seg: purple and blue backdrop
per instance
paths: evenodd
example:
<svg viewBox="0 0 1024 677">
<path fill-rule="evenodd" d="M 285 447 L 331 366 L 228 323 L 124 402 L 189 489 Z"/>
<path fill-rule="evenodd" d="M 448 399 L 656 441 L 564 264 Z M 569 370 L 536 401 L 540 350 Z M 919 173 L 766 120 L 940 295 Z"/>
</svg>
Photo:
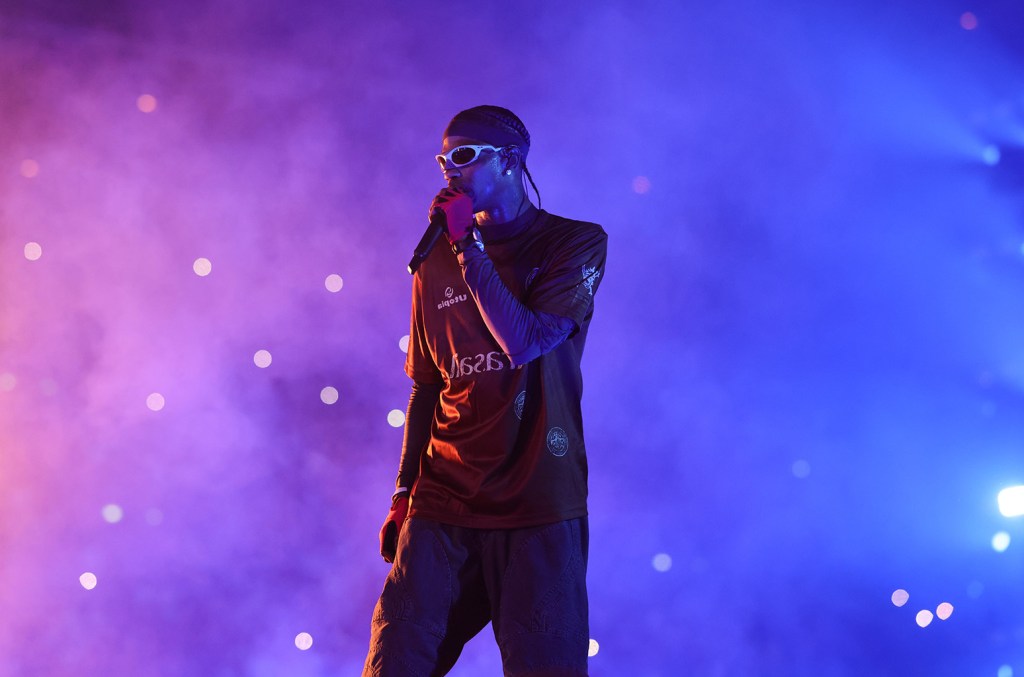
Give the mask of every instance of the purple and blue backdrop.
<svg viewBox="0 0 1024 677">
<path fill-rule="evenodd" d="M 0 17 L 0 676 L 356 676 L 366 652 L 370 614 L 386 573 L 376 545 L 397 467 L 409 381 L 402 371 L 410 286 L 405 267 L 442 180 L 433 158 L 450 115 L 480 102 L 509 106 L 534 135 L 530 161 L 546 210 L 603 224 L 610 236 L 609 260 L 584 361 L 591 484 L 591 673 L 596 676 L 1024 675 L 1024 530 L 998 511 L 997 491 L 1024 482 L 1024 7 L 1011 1 L 889 3 L 632 2 L 194 1 L 159 3 L 6 0 Z M 499 675 L 499 653 L 488 629 L 470 643 L 453 676 Z"/>
</svg>

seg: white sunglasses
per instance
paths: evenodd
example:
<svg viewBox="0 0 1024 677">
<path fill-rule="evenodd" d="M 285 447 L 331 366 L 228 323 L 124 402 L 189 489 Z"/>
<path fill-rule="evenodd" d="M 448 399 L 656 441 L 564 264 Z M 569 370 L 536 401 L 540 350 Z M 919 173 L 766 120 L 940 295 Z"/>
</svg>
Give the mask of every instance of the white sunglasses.
<svg viewBox="0 0 1024 677">
<path fill-rule="evenodd" d="M 498 151 L 504 148 L 487 145 L 461 145 L 444 154 L 437 154 L 436 158 L 442 170 L 447 169 L 449 164 L 455 168 L 463 167 L 475 161 L 483 150 L 489 150 Z"/>
</svg>

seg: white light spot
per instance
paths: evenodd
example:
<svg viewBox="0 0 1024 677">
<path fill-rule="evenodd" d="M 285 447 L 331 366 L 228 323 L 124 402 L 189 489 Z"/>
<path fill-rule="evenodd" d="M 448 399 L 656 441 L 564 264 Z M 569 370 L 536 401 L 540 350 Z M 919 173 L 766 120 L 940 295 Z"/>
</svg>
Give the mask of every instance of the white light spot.
<svg viewBox="0 0 1024 677">
<path fill-rule="evenodd" d="M 593 657 L 597 655 L 600 648 L 599 644 L 596 640 L 591 638 L 589 641 L 588 653 L 588 657 Z"/>
<path fill-rule="evenodd" d="M 399 341 L 399 347 L 402 352 L 407 353 L 409 345 L 410 337 L 409 335 L 404 335 Z"/>
<path fill-rule="evenodd" d="M 810 475 L 811 469 L 808 461 L 801 459 L 793 463 L 791 470 L 795 478 L 804 479 Z"/>
<path fill-rule="evenodd" d="M 953 605 L 947 602 L 942 602 L 944 603 L 939 604 L 936 611 L 936 615 L 940 620 L 944 621 L 948 619 L 952 614 L 954 609 Z"/>
<path fill-rule="evenodd" d="M 640 194 L 645 194 L 649 192 L 651 187 L 651 183 L 647 176 L 636 176 L 632 182 L 632 187 L 635 193 Z"/>
<path fill-rule="evenodd" d="M 119 506 L 115 504 L 108 504 L 102 508 L 102 515 L 105 521 L 109 523 L 116 523 L 122 520 L 123 516 L 123 509 Z"/>
<path fill-rule="evenodd" d="M 146 522 L 152 526 L 156 526 L 162 523 L 164 516 L 162 511 L 156 508 L 151 508 L 146 510 L 145 517 Z"/>
<path fill-rule="evenodd" d="M 992 539 L 991 543 L 994 550 L 1000 553 L 1006 551 L 1010 544 L 1011 539 L 1009 533 L 1002 531 L 995 534 Z"/>
<path fill-rule="evenodd" d="M 97 584 L 97 578 L 94 573 L 88 572 L 84 572 L 79 578 L 80 583 L 84 589 L 91 590 L 95 588 Z"/>
<path fill-rule="evenodd" d="M 1006 517 L 1014 517 L 1024 515 L 1024 486 L 1015 486 L 1006 488 L 999 492 L 997 499 L 1001 514 Z"/>
<path fill-rule="evenodd" d="M 403 426 L 405 422 L 405 414 L 401 410 L 393 409 L 388 413 L 387 418 L 388 423 L 393 427 L 398 428 Z"/>
<path fill-rule="evenodd" d="M 37 261 L 42 255 L 42 250 L 41 245 L 35 242 L 29 242 L 24 247 L 24 254 L 25 258 L 31 261 Z"/>
<path fill-rule="evenodd" d="M 20 172 L 23 177 L 28 178 L 35 178 L 39 172 L 39 165 L 35 160 L 29 159 L 22 160 L 20 167 Z"/>
<path fill-rule="evenodd" d="M 934 617 L 931 611 L 927 610 L 922 610 L 917 613 L 916 618 L 916 622 L 918 626 L 923 628 L 928 626 L 932 621 Z"/>
<path fill-rule="evenodd" d="M 337 389 L 331 386 L 327 386 L 322 389 L 320 394 L 320 398 L 323 403 L 330 405 L 335 404 L 339 398 L 339 393 Z"/>
<path fill-rule="evenodd" d="M 156 110 L 157 106 L 157 101 L 155 97 L 149 94 L 144 94 L 137 98 L 137 106 L 139 110 L 145 113 L 150 113 Z"/>
<path fill-rule="evenodd" d="M 339 292 L 343 287 L 343 278 L 337 274 L 330 274 L 325 280 L 325 286 L 327 290 L 333 293 Z"/>
<path fill-rule="evenodd" d="M 667 572 L 672 567 L 672 559 L 668 554 L 660 553 L 655 555 L 652 561 L 652 565 L 656 571 L 663 572 Z"/>
<path fill-rule="evenodd" d="M 0 391 L 10 392 L 16 387 L 17 381 L 15 376 L 10 373 L 0 374 Z"/>
<path fill-rule="evenodd" d="M 159 411 L 163 409 L 165 405 L 165 397 L 159 393 L 152 393 L 147 398 L 146 403 L 148 408 L 153 411 Z"/>
<path fill-rule="evenodd" d="M 898 589 L 892 593 L 891 599 L 893 604 L 898 607 L 901 607 L 905 605 L 909 599 L 909 594 L 906 590 Z"/>
<path fill-rule="evenodd" d="M 297 648 L 304 651 L 310 649 L 313 643 L 313 638 L 309 633 L 303 632 L 297 635 L 295 639 L 295 644 Z"/>
<path fill-rule="evenodd" d="M 209 259 L 202 257 L 195 259 L 193 266 L 193 270 L 197 276 L 204 277 L 209 275 L 212 270 L 212 263 Z"/>
<path fill-rule="evenodd" d="M 997 677 L 1013 677 L 1013 668 L 1009 665 L 1002 665 L 997 672 Z"/>
<path fill-rule="evenodd" d="M 1001 155 L 997 146 L 989 145 L 982 150 L 981 158 L 984 163 L 990 166 L 996 165 L 1000 160 Z"/>
<path fill-rule="evenodd" d="M 253 360 L 256 366 L 263 368 L 269 367 L 272 362 L 272 356 L 269 351 L 261 349 L 254 354 Z"/>
</svg>

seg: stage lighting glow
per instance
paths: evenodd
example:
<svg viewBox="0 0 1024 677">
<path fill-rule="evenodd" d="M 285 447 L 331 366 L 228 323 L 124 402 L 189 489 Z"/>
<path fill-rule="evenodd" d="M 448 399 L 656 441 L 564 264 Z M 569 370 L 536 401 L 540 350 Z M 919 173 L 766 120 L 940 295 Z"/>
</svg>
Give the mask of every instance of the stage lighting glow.
<svg viewBox="0 0 1024 677">
<path fill-rule="evenodd" d="M 159 411 L 163 409 L 165 405 L 165 398 L 159 393 L 152 393 L 147 398 L 146 403 L 148 408 L 153 411 Z"/>
<path fill-rule="evenodd" d="M 997 496 L 998 503 L 1001 514 L 1006 517 L 1014 517 L 1024 515 L 1024 485 L 1020 485 L 1002 489 Z"/>
<path fill-rule="evenodd" d="M 963 29 L 968 30 L 974 30 L 978 25 L 978 21 L 976 15 L 971 12 L 964 12 L 960 18 L 960 24 Z"/>
<path fill-rule="evenodd" d="M 997 146 L 990 145 L 983 148 L 981 157 L 984 163 L 990 166 L 996 165 L 1000 160 L 1001 155 Z"/>
<path fill-rule="evenodd" d="M 402 352 L 407 353 L 408 351 L 408 347 L 410 338 L 409 335 L 404 335 L 399 341 L 399 347 Z"/>
<path fill-rule="evenodd" d="M 339 398 L 339 393 L 337 389 L 328 385 L 322 389 L 320 394 L 320 398 L 323 403 L 330 405 L 336 404 Z"/>
<path fill-rule="evenodd" d="M 16 386 L 17 380 L 13 374 L 8 373 L 0 374 L 0 391 L 11 392 Z"/>
<path fill-rule="evenodd" d="M 162 511 L 156 508 L 151 508 L 146 511 L 145 517 L 146 522 L 152 526 L 156 526 L 162 523 L 164 516 Z"/>
<path fill-rule="evenodd" d="M 901 607 L 905 605 L 909 599 L 909 594 L 906 590 L 902 589 L 898 589 L 892 593 L 891 600 L 894 605 L 898 607 Z"/>
<path fill-rule="evenodd" d="M 34 160 L 30 159 L 26 159 L 22 161 L 20 168 L 21 175 L 26 178 L 35 178 L 39 172 L 39 164 Z"/>
<path fill-rule="evenodd" d="M 1013 677 L 1013 670 L 1011 666 L 1007 665 L 1002 665 L 997 672 L 997 677 Z"/>
<path fill-rule="evenodd" d="M 254 354 L 253 360 L 256 366 L 260 368 L 266 368 L 270 366 L 272 362 L 272 356 L 269 351 L 261 349 Z"/>
<path fill-rule="evenodd" d="M 24 254 L 25 258 L 31 261 L 36 261 L 42 256 L 42 246 L 35 242 L 29 242 L 24 247 Z"/>
<path fill-rule="evenodd" d="M 157 106 L 157 101 L 155 97 L 149 94 L 144 94 L 137 98 L 137 105 L 139 110 L 145 113 L 150 113 L 156 110 Z"/>
<path fill-rule="evenodd" d="M 1009 534 L 1002 530 L 994 535 L 991 542 L 994 550 L 998 552 L 1002 552 L 1006 551 L 1010 544 L 1011 539 Z"/>
<path fill-rule="evenodd" d="M 795 478 L 804 479 L 810 475 L 811 469 L 808 461 L 801 459 L 793 463 L 791 470 Z"/>
<path fill-rule="evenodd" d="M 596 656 L 599 651 L 600 647 L 598 642 L 593 639 L 589 639 L 588 657 L 592 657 Z"/>
<path fill-rule="evenodd" d="M 916 622 L 918 626 L 923 628 L 928 626 L 933 621 L 934 617 L 931 611 L 927 610 L 922 610 L 917 613 L 916 618 Z"/>
<path fill-rule="evenodd" d="M 655 555 L 652 561 L 652 564 L 655 570 L 661 572 L 667 572 L 672 567 L 672 559 L 667 553 L 660 553 Z"/>
<path fill-rule="evenodd" d="M 953 605 L 947 602 L 942 602 L 944 603 L 939 604 L 936 611 L 936 615 L 940 620 L 944 621 L 948 619 L 951 615 L 954 609 Z"/>
<path fill-rule="evenodd" d="M 196 275 L 202 277 L 208 276 L 212 270 L 212 262 L 206 258 L 201 257 L 194 260 L 193 269 Z"/>
<path fill-rule="evenodd" d="M 401 410 L 393 409 L 388 413 L 387 418 L 388 423 L 393 427 L 397 428 L 403 426 L 405 422 L 405 414 Z"/>
<path fill-rule="evenodd" d="M 648 193 L 651 187 L 651 182 L 646 176 L 636 176 L 632 182 L 632 186 L 635 193 L 640 194 L 644 194 Z"/>
<path fill-rule="evenodd" d="M 303 632 L 297 635 L 295 639 L 295 644 L 297 648 L 304 651 L 310 649 L 313 643 L 313 638 L 309 633 Z"/>
<path fill-rule="evenodd" d="M 90 572 L 85 572 L 79 577 L 80 585 L 87 590 L 91 590 L 95 588 L 97 584 L 97 579 L 96 575 Z"/>
<path fill-rule="evenodd" d="M 109 523 L 118 523 L 123 517 L 123 511 L 121 507 L 115 504 L 108 504 L 102 508 L 102 515 L 105 521 Z"/>
<path fill-rule="evenodd" d="M 337 274 L 330 274 L 325 280 L 325 286 L 327 290 L 333 293 L 339 292 L 343 287 L 343 278 Z"/>
</svg>

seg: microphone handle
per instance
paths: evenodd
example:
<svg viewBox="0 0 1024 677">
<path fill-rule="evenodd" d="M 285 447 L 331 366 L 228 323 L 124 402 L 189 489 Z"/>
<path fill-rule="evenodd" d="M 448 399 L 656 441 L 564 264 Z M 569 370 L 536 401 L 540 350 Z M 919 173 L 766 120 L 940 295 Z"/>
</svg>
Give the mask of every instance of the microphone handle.
<svg viewBox="0 0 1024 677">
<path fill-rule="evenodd" d="M 413 256 L 407 267 L 410 274 L 414 274 L 420 265 L 427 257 L 440 237 L 446 231 L 446 217 L 444 211 L 439 209 L 430 217 L 430 222 L 419 243 L 415 249 Z"/>
</svg>

